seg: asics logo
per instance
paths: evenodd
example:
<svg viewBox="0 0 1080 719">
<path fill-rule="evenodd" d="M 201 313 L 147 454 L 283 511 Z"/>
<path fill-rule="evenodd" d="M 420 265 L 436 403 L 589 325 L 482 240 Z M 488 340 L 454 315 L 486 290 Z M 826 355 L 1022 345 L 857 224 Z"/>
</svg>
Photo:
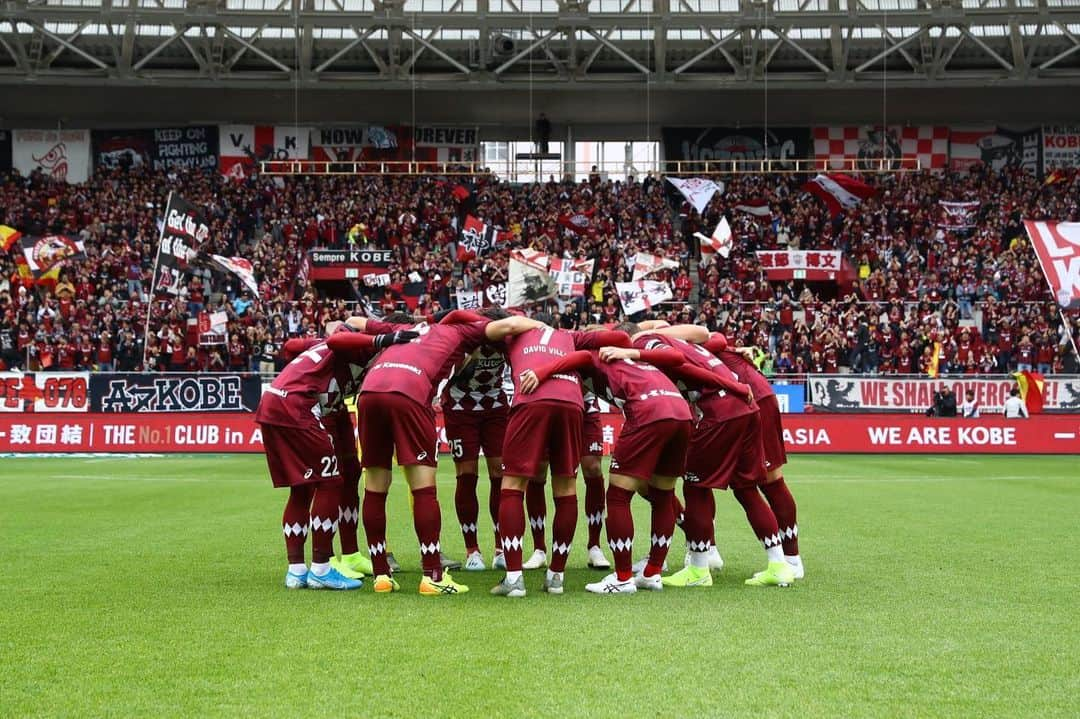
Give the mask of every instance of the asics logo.
<svg viewBox="0 0 1080 719">
<path fill-rule="evenodd" d="M 450 585 L 446 585 L 442 586 L 436 585 L 439 589 L 442 594 L 453 594 L 457 593 L 456 587 Z"/>
<path fill-rule="evenodd" d="M 307 468 L 305 472 L 304 477 L 305 480 L 310 478 L 313 474 L 313 470 L 311 468 Z"/>
<path fill-rule="evenodd" d="M 429 454 L 425 451 L 417 455 L 417 461 L 422 461 L 426 459 L 428 455 Z"/>
<path fill-rule="evenodd" d="M 605 586 L 605 591 L 608 593 L 617 593 L 621 592 L 624 585 L 620 584 L 616 585 L 617 584 L 610 584 Z"/>
</svg>

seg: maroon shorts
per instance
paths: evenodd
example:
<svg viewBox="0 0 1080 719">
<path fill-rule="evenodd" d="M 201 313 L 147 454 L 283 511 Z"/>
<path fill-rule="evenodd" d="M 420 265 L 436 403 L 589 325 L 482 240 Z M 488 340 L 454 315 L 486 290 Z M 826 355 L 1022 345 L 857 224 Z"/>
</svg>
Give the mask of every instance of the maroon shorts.
<svg viewBox="0 0 1080 719">
<path fill-rule="evenodd" d="M 507 476 L 535 478 L 546 464 L 550 465 L 552 476 L 575 476 L 582 452 L 583 410 L 573 404 L 557 401 L 537 401 L 512 408 L 508 416 L 504 444 L 511 450 L 503 459 L 503 475 Z"/>
<path fill-rule="evenodd" d="M 601 419 L 601 414 L 597 412 L 589 413 L 584 414 L 583 435 L 584 454 L 598 456 L 602 455 L 604 446 L 603 439 L 603 431 Z"/>
<path fill-rule="evenodd" d="M 702 420 L 695 429 L 690 442 L 685 478 L 685 482 L 703 488 L 711 489 L 744 488 L 756 486 L 765 480 L 765 469 L 761 437 L 760 415 L 756 412 L 721 422 Z"/>
<path fill-rule="evenodd" d="M 339 461 L 331 435 L 317 424 L 313 417 L 312 425 L 308 427 L 288 427 L 264 424 L 260 425 L 269 472 L 274 487 L 281 488 L 328 481 L 341 481 Z"/>
<path fill-rule="evenodd" d="M 498 458 L 502 456 L 504 436 L 507 428 L 507 409 L 500 409 L 480 411 L 443 411 L 447 442 L 450 447 L 452 457 L 455 462 L 474 461 L 478 459 L 481 448 L 486 458 Z"/>
<path fill-rule="evenodd" d="M 687 450 L 692 428 L 691 421 L 668 419 L 633 427 L 625 425 L 613 449 L 610 468 L 611 472 L 648 482 L 653 476 L 680 477 L 685 473 Z"/>
<path fill-rule="evenodd" d="M 391 469 L 396 449 L 397 461 L 400 466 L 437 466 L 437 436 L 433 409 L 397 392 L 370 392 L 359 395 L 357 407 L 362 468 Z"/>
<path fill-rule="evenodd" d="M 350 413 L 344 409 L 334 413 L 331 418 L 324 418 L 324 424 L 331 432 L 339 462 L 339 466 L 343 479 L 347 481 L 358 482 L 362 471 L 359 460 L 356 433 Z"/>
<path fill-rule="evenodd" d="M 781 415 L 776 397 L 772 395 L 758 400 L 765 468 L 770 471 L 782 467 L 787 462 Z"/>
</svg>

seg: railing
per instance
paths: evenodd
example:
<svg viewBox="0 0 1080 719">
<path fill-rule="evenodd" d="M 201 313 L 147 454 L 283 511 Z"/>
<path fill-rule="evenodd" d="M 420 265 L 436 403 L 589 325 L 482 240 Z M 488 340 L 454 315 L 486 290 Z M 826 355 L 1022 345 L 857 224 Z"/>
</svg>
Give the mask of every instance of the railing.
<svg viewBox="0 0 1080 719">
<path fill-rule="evenodd" d="M 545 161 L 545 168 L 556 162 L 563 176 L 577 177 L 593 173 L 619 175 L 635 174 L 639 179 L 646 174 L 712 176 L 751 174 L 807 174 L 823 172 L 914 172 L 922 169 L 918 158 L 850 158 L 840 161 L 825 159 L 808 158 L 804 159 L 735 159 L 719 160 L 636 162 L 631 166 L 624 161 L 606 162 L 581 162 Z M 541 161 L 530 159 L 501 160 L 497 162 L 374 161 L 325 161 L 296 159 L 260 161 L 260 173 L 269 176 L 345 175 L 362 176 L 384 175 L 403 176 L 430 175 L 495 176 L 512 181 L 519 175 L 537 175 L 534 166 Z M 493 171 L 492 165 L 499 166 L 500 172 Z"/>
</svg>

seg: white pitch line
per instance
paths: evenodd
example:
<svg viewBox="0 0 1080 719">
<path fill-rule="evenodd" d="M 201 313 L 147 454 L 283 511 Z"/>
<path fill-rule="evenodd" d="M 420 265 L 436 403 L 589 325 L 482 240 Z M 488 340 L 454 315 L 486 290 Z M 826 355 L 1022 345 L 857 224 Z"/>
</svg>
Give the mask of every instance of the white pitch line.
<svg viewBox="0 0 1080 719">
<path fill-rule="evenodd" d="M 794 475 L 786 478 L 792 486 L 814 483 L 828 484 L 835 483 L 929 483 L 962 482 L 1017 481 L 1051 480 L 1066 479 L 1061 477 L 1042 475 L 1018 476 L 976 477 L 959 477 L 897 476 L 877 478 L 868 477 L 846 478 L 800 477 Z"/>
<path fill-rule="evenodd" d="M 218 481 L 224 481 L 200 477 L 176 477 L 154 476 L 108 476 L 102 475 L 98 476 L 76 475 L 45 475 L 36 479 L 93 481 L 97 480 L 112 481 L 169 482 L 191 482 L 198 483 Z"/>
</svg>

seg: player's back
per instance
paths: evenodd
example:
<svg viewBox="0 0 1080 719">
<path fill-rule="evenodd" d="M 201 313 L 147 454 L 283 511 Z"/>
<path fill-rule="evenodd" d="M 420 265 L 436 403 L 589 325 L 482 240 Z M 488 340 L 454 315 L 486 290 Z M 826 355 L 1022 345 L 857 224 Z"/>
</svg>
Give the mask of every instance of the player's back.
<svg viewBox="0 0 1080 719">
<path fill-rule="evenodd" d="M 467 381 L 461 385 L 452 382 L 442 396 L 442 406 L 444 411 L 475 411 L 479 412 L 497 409 L 505 409 L 508 402 L 504 389 L 504 375 L 507 367 L 505 355 L 501 348 L 484 343 L 480 346 L 476 357 L 470 362 L 472 371 Z"/>
<path fill-rule="evenodd" d="M 761 373 L 753 363 L 737 352 L 730 350 L 723 350 L 716 356 L 738 377 L 739 381 L 749 385 L 756 399 L 772 396 L 775 392 L 767 378 Z"/>
<path fill-rule="evenodd" d="M 680 339 L 659 335 L 648 335 L 638 340 L 634 345 L 647 349 L 664 346 L 671 347 L 679 351 L 688 363 L 734 382 L 746 382 L 704 347 Z M 714 418 L 730 419 L 757 411 L 756 406 L 730 394 L 724 390 L 710 388 L 700 392 L 696 404 L 703 413 Z"/>
<path fill-rule="evenodd" d="M 310 422 L 312 417 L 320 417 L 338 410 L 344 397 L 342 385 L 355 367 L 362 375 L 363 367 L 340 362 L 324 341 L 320 341 L 299 354 L 279 373 L 260 402 L 255 421 L 288 426 L 304 425 Z"/>
<path fill-rule="evenodd" d="M 485 339 L 484 328 L 486 323 L 396 325 L 388 323 L 369 321 L 367 331 L 380 333 L 407 330 L 418 332 L 419 336 L 410 342 L 388 347 L 370 367 L 361 388 L 361 392 L 394 392 L 405 395 L 426 406 L 432 402 L 439 384 L 453 374 L 455 368 L 463 363 L 466 355 L 474 351 Z"/>
<path fill-rule="evenodd" d="M 602 384 L 612 400 L 623 409 L 627 425 L 639 425 L 667 419 L 691 420 L 692 416 L 686 401 L 673 382 L 659 369 L 647 363 L 627 359 L 610 362 L 601 361 L 597 352 L 593 351 L 593 374 L 596 379 L 597 391 Z"/>
<path fill-rule="evenodd" d="M 535 371 L 574 352 L 576 347 L 576 334 L 548 327 L 532 329 L 521 334 L 507 339 L 507 356 L 511 366 L 514 389 L 513 406 L 517 406 L 546 400 L 564 402 L 583 408 L 581 380 L 576 372 L 554 374 L 531 394 L 525 394 L 520 391 L 520 375 L 527 370 Z"/>
</svg>

